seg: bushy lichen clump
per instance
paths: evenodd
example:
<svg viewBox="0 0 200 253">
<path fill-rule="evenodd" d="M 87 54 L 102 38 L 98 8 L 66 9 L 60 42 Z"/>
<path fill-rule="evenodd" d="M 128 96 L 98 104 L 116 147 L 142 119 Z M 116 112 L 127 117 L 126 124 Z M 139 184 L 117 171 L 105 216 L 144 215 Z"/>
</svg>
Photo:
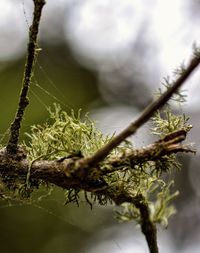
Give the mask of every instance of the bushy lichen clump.
<svg viewBox="0 0 200 253">
<path fill-rule="evenodd" d="M 151 133 L 155 135 L 160 137 L 164 137 L 165 135 L 181 129 L 186 129 L 184 130 L 189 131 L 191 127 L 188 123 L 189 118 L 184 115 L 185 114 L 179 115 L 173 114 L 169 106 L 166 106 L 163 112 L 162 113 L 162 117 L 160 111 L 157 111 L 152 119 L 153 126 L 151 130 Z"/>
<path fill-rule="evenodd" d="M 34 161 L 36 159 L 45 159 L 52 160 L 57 159 L 68 156 L 81 156 L 86 157 L 93 154 L 95 152 L 107 142 L 108 142 L 109 138 L 103 136 L 101 132 L 97 130 L 93 121 L 91 121 L 86 115 L 85 119 L 80 120 L 80 110 L 76 117 L 73 111 L 69 114 L 61 109 L 61 108 L 58 104 L 54 104 L 54 108 L 53 110 L 49 108 L 50 122 L 43 125 L 31 126 L 31 133 L 26 133 L 30 140 L 27 146 L 28 155 L 30 160 Z"/>
</svg>

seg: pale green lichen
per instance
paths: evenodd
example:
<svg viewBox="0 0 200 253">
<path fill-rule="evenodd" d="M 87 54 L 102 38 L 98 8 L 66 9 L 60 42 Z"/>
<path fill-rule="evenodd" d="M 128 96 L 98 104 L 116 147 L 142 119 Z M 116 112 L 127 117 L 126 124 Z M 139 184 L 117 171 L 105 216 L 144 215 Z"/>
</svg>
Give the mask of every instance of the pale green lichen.
<svg viewBox="0 0 200 253">
<path fill-rule="evenodd" d="M 58 104 L 54 104 L 54 109 L 49 109 L 50 118 L 50 122 L 43 125 L 37 125 L 31 127 L 31 132 L 25 134 L 29 138 L 29 142 L 27 144 L 27 149 L 30 160 L 41 159 L 45 159 L 52 160 L 57 159 L 68 156 L 81 156 L 86 157 L 94 153 L 106 143 L 107 143 L 109 139 L 108 137 L 104 137 L 102 133 L 96 129 L 94 122 L 90 120 L 86 115 L 84 119 L 80 119 L 80 110 L 76 116 L 72 110 L 70 114 L 60 109 L 62 108 Z"/>
<path fill-rule="evenodd" d="M 162 113 L 159 111 L 156 112 L 152 118 L 153 128 L 152 126 L 151 133 L 153 134 L 160 137 L 164 137 L 165 135 L 173 132 L 179 130 L 183 129 L 187 131 L 191 128 L 191 125 L 188 124 L 188 120 L 190 119 L 183 114 L 181 115 L 177 115 L 171 111 L 171 109 L 167 106 L 162 112 Z"/>
<path fill-rule="evenodd" d="M 178 104 L 184 103 L 186 102 L 187 94 L 186 95 L 186 90 L 181 89 L 181 91 L 179 90 L 173 94 L 169 101 L 171 100 L 172 101 L 180 103 Z M 171 80 L 169 76 L 163 78 L 162 84 L 166 91 L 167 90 L 173 85 L 174 80 Z M 182 66 L 174 70 L 174 74 L 177 78 L 177 76 L 181 76 L 185 70 L 184 65 L 180 65 Z M 155 92 L 156 97 L 157 96 L 161 96 L 159 95 L 163 94 L 163 89 L 159 88 L 157 92 Z"/>
<path fill-rule="evenodd" d="M 172 204 L 171 206 L 171 201 L 175 198 L 176 198 L 178 194 L 178 190 L 172 194 L 170 191 L 173 181 L 167 184 L 163 181 L 158 179 L 157 183 L 153 182 L 150 188 L 152 187 L 152 189 L 149 189 L 147 193 L 146 191 L 144 198 L 146 202 L 147 201 L 150 213 L 150 220 L 154 223 L 158 223 L 164 226 L 166 228 L 168 224 L 168 220 L 170 216 L 176 213 L 176 210 Z M 117 219 L 123 222 L 129 221 L 133 220 L 140 224 L 141 224 L 141 219 L 139 210 L 136 208 L 134 204 L 128 203 L 124 203 L 121 205 L 121 209 L 116 211 L 117 217 Z M 154 196 L 153 200 L 152 196 Z"/>
<path fill-rule="evenodd" d="M 157 194 L 155 203 L 149 203 L 149 206 L 151 214 L 151 220 L 156 223 L 159 223 L 166 227 L 167 227 L 168 223 L 168 218 L 175 213 L 176 213 L 176 210 L 173 205 L 170 205 L 171 201 L 175 199 L 179 194 L 179 193 L 180 192 L 176 191 L 172 194 L 171 195 L 170 189 L 172 186 L 174 182 L 172 180 L 171 182 L 167 184 L 163 183 L 162 190 L 159 192 Z"/>
</svg>

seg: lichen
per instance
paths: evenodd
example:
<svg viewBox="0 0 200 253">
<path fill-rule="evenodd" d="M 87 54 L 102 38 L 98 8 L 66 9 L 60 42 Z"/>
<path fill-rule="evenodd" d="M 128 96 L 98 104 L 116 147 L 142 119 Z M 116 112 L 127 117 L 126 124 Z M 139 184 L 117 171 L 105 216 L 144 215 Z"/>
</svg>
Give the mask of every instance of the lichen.
<svg viewBox="0 0 200 253">
<path fill-rule="evenodd" d="M 50 119 L 49 123 L 46 123 L 42 125 L 35 125 L 31 127 L 31 132 L 26 134 L 30 141 L 26 144 L 27 148 L 28 156 L 30 160 L 41 159 L 45 159 L 52 160 L 59 159 L 63 157 L 72 156 L 81 156 L 86 157 L 94 153 L 106 143 L 110 140 L 108 136 L 104 137 L 100 131 L 96 129 L 94 122 L 89 119 L 87 115 L 81 120 L 81 110 L 78 111 L 77 116 L 72 110 L 70 115 L 61 109 L 60 105 L 54 104 L 53 109 L 49 108 Z"/>
</svg>

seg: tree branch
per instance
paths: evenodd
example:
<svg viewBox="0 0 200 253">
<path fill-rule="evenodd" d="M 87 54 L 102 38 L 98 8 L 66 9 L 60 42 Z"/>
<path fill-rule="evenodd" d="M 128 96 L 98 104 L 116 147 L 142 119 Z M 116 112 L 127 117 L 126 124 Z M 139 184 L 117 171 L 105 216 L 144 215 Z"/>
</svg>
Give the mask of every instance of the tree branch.
<svg viewBox="0 0 200 253">
<path fill-rule="evenodd" d="M 181 86 L 188 78 L 200 63 L 200 54 L 199 52 L 195 52 L 188 66 L 173 84 L 173 85 L 166 90 L 158 99 L 149 104 L 138 118 L 120 133 L 117 135 L 108 143 L 103 147 L 97 151 L 94 155 L 86 159 L 87 166 L 90 167 L 94 166 L 101 161 L 115 148 L 122 142 L 127 138 L 135 133 L 143 124 L 147 122 L 158 109 L 162 107 Z"/>
<path fill-rule="evenodd" d="M 10 137 L 7 146 L 7 151 L 14 154 L 17 150 L 17 146 L 20 132 L 21 124 L 25 110 L 28 104 L 29 104 L 28 97 L 27 97 L 33 71 L 35 56 L 36 58 L 37 46 L 37 38 L 39 27 L 42 10 L 45 3 L 45 1 L 43 0 L 33 0 L 34 2 L 34 8 L 32 25 L 30 26 L 29 33 L 29 40 L 27 52 L 27 57 L 26 61 L 24 74 L 23 79 L 21 92 L 17 110 L 14 120 L 11 125 L 10 130 Z"/>
<path fill-rule="evenodd" d="M 167 155 L 179 153 L 177 152 L 185 152 L 196 153 L 196 150 L 192 148 L 192 146 L 185 144 L 180 143 L 186 138 L 187 132 L 186 130 L 179 130 L 165 136 L 165 137 L 160 139 L 154 143 L 142 148 L 138 149 L 134 149 L 126 150 L 124 153 L 113 156 L 108 159 L 108 164 L 113 166 L 109 170 L 109 167 L 106 167 L 105 170 L 102 170 L 103 175 L 104 175 L 120 170 L 125 166 L 127 165 L 127 161 L 131 163 L 132 166 L 144 163 L 148 161 L 154 161 L 158 160 Z"/>
<path fill-rule="evenodd" d="M 74 189 L 85 190 L 91 192 L 95 192 L 103 187 L 103 188 L 107 185 L 104 181 L 102 177 L 117 170 L 122 170 L 127 164 L 127 162 L 132 164 L 133 170 L 135 165 L 140 165 L 148 161 L 155 161 L 167 155 L 174 154 L 178 152 L 196 152 L 189 146 L 180 143 L 186 138 L 187 131 L 183 130 L 179 130 L 166 136 L 152 144 L 140 149 L 131 150 L 131 149 L 111 157 L 105 162 L 105 168 L 101 169 L 95 168 L 93 167 L 88 170 L 85 170 L 84 174 L 78 172 L 79 170 L 83 171 L 79 166 L 84 159 L 76 157 L 68 158 L 63 158 L 59 160 L 52 161 L 44 160 L 37 160 L 32 163 L 30 167 L 30 162 L 27 158 L 25 153 L 22 149 L 18 148 L 17 152 L 14 157 L 13 154 L 9 155 L 5 149 L 0 150 L 0 172 L 1 178 L 9 178 L 18 177 L 25 182 L 29 167 L 30 169 L 30 180 L 35 180 L 37 181 L 42 180 L 47 183 L 51 183 L 65 189 L 73 188 Z M 95 170 L 95 180 L 98 180 L 98 185 L 93 181 Z M 84 169 L 86 167 L 82 164 Z"/>
</svg>

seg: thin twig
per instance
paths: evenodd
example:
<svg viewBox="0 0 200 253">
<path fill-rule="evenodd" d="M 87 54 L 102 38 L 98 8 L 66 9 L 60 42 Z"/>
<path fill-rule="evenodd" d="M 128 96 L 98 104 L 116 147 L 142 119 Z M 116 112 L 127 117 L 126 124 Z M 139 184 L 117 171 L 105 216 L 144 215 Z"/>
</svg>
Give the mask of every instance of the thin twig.
<svg viewBox="0 0 200 253">
<path fill-rule="evenodd" d="M 170 88 L 165 91 L 158 99 L 149 104 L 138 118 L 120 133 L 113 138 L 110 142 L 100 149 L 92 156 L 86 159 L 87 166 L 90 167 L 94 166 L 105 158 L 111 151 L 111 150 L 115 148 L 122 142 L 127 138 L 135 133 L 142 125 L 148 121 L 157 110 L 166 104 L 166 103 L 171 97 L 181 86 L 188 78 L 190 75 L 200 63 L 200 53 L 195 53 L 188 66 L 184 71 L 177 79 Z"/>
<path fill-rule="evenodd" d="M 32 25 L 30 26 L 29 33 L 29 41 L 27 51 L 27 57 L 26 61 L 24 74 L 23 79 L 21 92 L 17 110 L 14 120 L 11 125 L 10 130 L 10 137 L 7 146 L 7 151 L 12 154 L 15 154 L 17 150 L 17 147 L 20 133 L 21 123 L 23 119 L 24 113 L 26 108 L 29 103 L 28 97 L 27 97 L 33 71 L 34 63 L 37 51 L 37 38 L 41 16 L 42 10 L 45 3 L 45 0 L 33 0 L 34 2 L 34 8 Z"/>
</svg>

